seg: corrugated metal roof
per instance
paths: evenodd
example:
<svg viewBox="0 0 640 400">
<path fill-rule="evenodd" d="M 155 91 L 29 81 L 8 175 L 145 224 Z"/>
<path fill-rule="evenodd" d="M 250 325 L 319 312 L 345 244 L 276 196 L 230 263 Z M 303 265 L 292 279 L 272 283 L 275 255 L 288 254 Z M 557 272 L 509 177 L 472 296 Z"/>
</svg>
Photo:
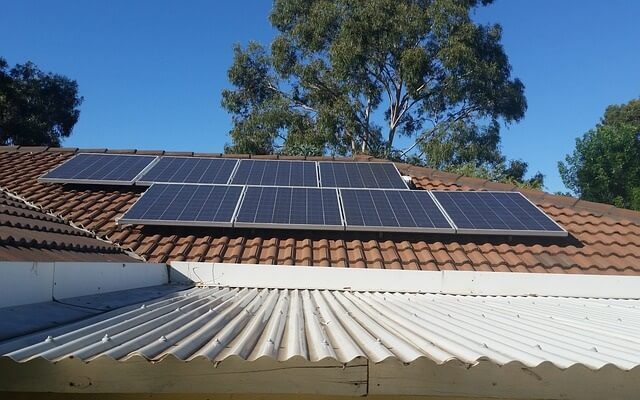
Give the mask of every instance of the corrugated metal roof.
<svg viewBox="0 0 640 400">
<path fill-rule="evenodd" d="M 124 361 L 137 355 L 156 362 L 170 355 L 183 361 L 202 357 L 216 362 L 234 356 L 252 361 L 266 356 L 281 361 L 301 357 L 313 362 L 329 358 L 345 363 L 362 356 L 375 363 L 395 358 L 407 364 L 424 357 L 440 363 L 456 360 L 472 365 L 484 359 L 501 366 L 516 361 L 530 368 L 549 362 L 562 370 L 578 363 L 593 370 L 610 364 L 626 371 L 640 364 L 640 301 L 522 296 L 471 296 L 432 294 L 208 287 L 190 289 L 139 305 L 126 307 L 79 322 L 17 339 L 0 345 L 0 353 L 22 363 L 40 357 L 53 361 L 74 357 L 88 362 L 104 356 Z"/>
</svg>

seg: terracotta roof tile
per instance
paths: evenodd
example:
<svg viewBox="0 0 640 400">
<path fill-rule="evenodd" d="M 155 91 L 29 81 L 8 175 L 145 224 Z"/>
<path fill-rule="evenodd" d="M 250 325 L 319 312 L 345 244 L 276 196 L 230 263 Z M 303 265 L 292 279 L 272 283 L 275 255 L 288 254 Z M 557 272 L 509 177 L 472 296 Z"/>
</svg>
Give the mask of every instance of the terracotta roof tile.
<svg viewBox="0 0 640 400">
<path fill-rule="evenodd" d="M 314 240 L 313 251 L 313 259 L 312 265 L 317 266 L 322 266 L 326 267 L 331 266 L 331 258 L 329 250 L 329 243 L 327 239 Z"/>
<path fill-rule="evenodd" d="M 42 184 L 37 182 L 38 176 L 72 156 L 77 151 L 107 151 L 103 149 L 0 148 L 0 186 L 53 213 L 56 217 L 47 214 L 28 225 L 24 218 L 33 218 L 32 213 L 15 219 L 15 224 L 35 229 L 50 229 L 49 220 L 63 218 L 125 248 L 130 248 L 148 260 L 160 262 L 177 260 L 294 265 L 313 265 L 362 268 L 396 268 L 430 270 L 518 271 L 564 273 L 640 274 L 640 213 L 536 191 L 520 190 L 571 233 L 568 239 L 513 238 L 472 236 L 413 235 L 386 233 L 383 238 L 374 234 L 337 232 L 292 232 L 259 231 L 245 237 L 247 230 L 192 229 L 164 227 L 144 227 L 136 225 L 116 225 L 115 221 L 135 202 L 143 189 L 134 187 Z M 445 190 L 511 190 L 510 186 L 409 165 L 397 164 L 400 171 L 411 176 L 415 188 Z M 179 153 L 186 155 L 196 154 L 207 157 L 238 157 L 234 155 Z M 134 150 L 138 154 L 164 154 L 154 150 Z M 56 256 L 73 257 L 65 250 L 58 250 Z M 133 153 L 133 150 L 108 150 L 113 153 Z M 358 157 L 357 160 L 380 161 L 367 157 Z M 10 217 L 0 216 L 0 227 L 4 220 Z"/>
<path fill-rule="evenodd" d="M 96 239 L 92 233 L 75 228 L 59 217 L 51 215 L 27 203 L 21 199 L 10 195 L 6 192 L 0 190 L 0 260 L 23 261 L 46 261 L 48 256 L 53 257 L 51 261 L 57 261 L 56 255 L 65 256 L 67 260 L 88 261 L 137 261 L 125 253 L 124 249 L 112 244 Z"/>
<path fill-rule="evenodd" d="M 341 267 L 349 267 L 349 256 L 347 250 L 347 246 L 344 240 L 339 239 L 337 240 L 329 240 L 329 253 L 332 266 Z"/>
<path fill-rule="evenodd" d="M 296 240 L 292 238 L 288 238 L 285 240 L 281 240 L 279 244 L 279 249 L 276 263 L 279 265 L 295 265 L 295 260 Z"/>
<path fill-rule="evenodd" d="M 313 256 L 312 239 L 304 239 L 302 240 L 296 241 L 295 261 L 294 264 L 296 265 L 309 266 L 313 265 Z"/>
<path fill-rule="evenodd" d="M 277 263 L 278 251 L 278 238 L 269 238 L 263 240 L 259 263 L 262 264 L 269 264 L 273 265 Z"/>
<path fill-rule="evenodd" d="M 241 259 L 243 263 L 248 263 L 255 264 L 259 262 L 259 258 L 260 252 L 262 248 L 262 238 L 258 237 L 257 238 L 247 239 L 245 243 Z"/>
<path fill-rule="evenodd" d="M 363 244 L 358 240 L 353 240 L 346 243 L 346 247 L 348 258 L 347 257 L 349 267 L 363 268 L 367 267 L 366 258 L 364 254 Z M 378 269 L 380 265 L 379 263 L 372 266 L 373 267 L 378 266 Z"/>
</svg>

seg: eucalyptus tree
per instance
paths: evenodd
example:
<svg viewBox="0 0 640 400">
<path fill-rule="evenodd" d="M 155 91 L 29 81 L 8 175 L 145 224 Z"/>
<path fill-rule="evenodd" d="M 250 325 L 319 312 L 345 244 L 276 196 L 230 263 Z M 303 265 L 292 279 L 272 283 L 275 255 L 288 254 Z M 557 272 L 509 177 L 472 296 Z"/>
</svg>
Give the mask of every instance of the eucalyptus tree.
<svg viewBox="0 0 640 400">
<path fill-rule="evenodd" d="M 511 76 L 511 68 L 501 42 L 501 26 L 476 24 L 470 17 L 475 9 L 490 4 L 491 0 L 275 0 L 269 20 L 278 33 L 269 48 L 255 42 L 235 47 L 233 63 L 228 72 L 232 88 L 223 91 L 222 104 L 232 115 L 231 143 L 226 150 L 231 152 L 268 153 L 274 152 L 316 154 L 349 154 L 364 152 L 388 158 L 429 157 L 431 140 L 444 142 L 461 133 L 466 139 L 494 147 L 483 153 L 499 151 L 498 142 L 486 138 L 482 125 L 493 127 L 520 120 L 526 109 L 523 82 Z M 403 149 L 396 146 L 398 136 L 410 137 Z"/>
</svg>

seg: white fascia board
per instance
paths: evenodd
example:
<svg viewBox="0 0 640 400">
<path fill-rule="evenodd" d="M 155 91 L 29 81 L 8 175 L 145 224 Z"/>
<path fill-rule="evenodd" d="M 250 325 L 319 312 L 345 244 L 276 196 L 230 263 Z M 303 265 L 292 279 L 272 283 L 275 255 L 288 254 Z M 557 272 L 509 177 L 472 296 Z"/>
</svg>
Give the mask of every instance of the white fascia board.
<svg viewBox="0 0 640 400">
<path fill-rule="evenodd" d="M 461 295 L 513 296 L 545 296 L 601 298 L 640 299 L 640 276 L 593 275 L 571 274 L 457 271 L 426 271 L 358 269 L 330 267 L 289 266 L 185 262 L 172 262 L 170 268 L 171 282 L 234 287 L 365 291 L 419 293 L 435 293 Z"/>
<path fill-rule="evenodd" d="M 53 292 L 54 272 L 54 262 L 6 262 L 0 262 L 0 308 L 15 306 L 19 305 L 51 301 Z"/>
<path fill-rule="evenodd" d="M 96 262 L 87 263 L 77 262 L 55 262 L 53 295 L 55 299 L 60 299 L 118 291 L 143 287 L 162 285 L 168 283 L 168 272 L 165 264 L 145 263 L 130 263 Z"/>
<path fill-rule="evenodd" d="M 81 296 L 99 294 L 130 289 L 168 284 L 168 272 L 166 264 L 144 263 L 98 262 L 0 262 L 0 308 L 36 303 Z"/>
</svg>

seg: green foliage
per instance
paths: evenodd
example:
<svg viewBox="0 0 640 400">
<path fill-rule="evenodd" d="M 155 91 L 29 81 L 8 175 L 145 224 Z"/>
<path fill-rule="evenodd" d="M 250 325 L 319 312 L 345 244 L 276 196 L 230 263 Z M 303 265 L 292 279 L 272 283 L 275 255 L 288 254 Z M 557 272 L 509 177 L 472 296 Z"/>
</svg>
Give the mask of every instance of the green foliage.
<svg viewBox="0 0 640 400">
<path fill-rule="evenodd" d="M 604 115 L 597 127 L 576 140 L 576 147 L 572 154 L 567 155 L 564 162 L 558 162 L 560 174 L 565 185 L 577 195 L 586 200 L 608 203 L 621 207 L 640 210 L 640 99 L 635 99 L 625 104 L 608 106 Z"/>
<path fill-rule="evenodd" d="M 586 200 L 611 204 L 620 207 L 640 210 L 640 126 L 626 123 L 621 124 L 616 121 L 611 124 L 602 124 L 576 140 L 576 147 L 572 154 L 567 155 L 564 162 L 559 162 L 559 171 L 565 185 L 577 195 Z M 623 121 L 628 121 L 626 116 Z"/>
<path fill-rule="evenodd" d="M 422 165 L 463 175 L 516 185 L 520 187 L 534 189 L 544 189 L 544 175 L 538 172 L 530 178 L 525 178 L 528 168 L 528 164 L 522 160 L 511 160 L 507 161 L 500 151 L 500 142 L 499 127 L 496 123 L 485 126 L 481 126 L 471 123 L 457 122 L 452 128 L 444 132 L 436 131 L 431 139 L 421 144 L 421 150 L 424 155 Z M 415 158 L 409 161 L 417 162 Z"/>
<path fill-rule="evenodd" d="M 627 124 L 640 128 L 640 97 L 639 99 L 635 99 L 625 104 L 619 105 L 612 105 L 608 106 L 600 123 L 600 125 L 608 126 L 612 125 Z"/>
<path fill-rule="evenodd" d="M 76 82 L 58 74 L 46 73 L 39 70 L 33 63 L 19 64 L 10 69 L 5 59 L 0 58 L 0 144 L 7 145 L 37 145 L 60 146 L 61 139 L 69 136 L 79 117 L 80 112 L 78 108 L 84 99 L 78 96 L 78 87 Z"/>
<path fill-rule="evenodd" d="M 446 168 L 447 171 L 466 176 L 480 178 L 498 182 L 511 184 L 521 188 L 540 190 L 544 189 L 544 175 L 538 172 L 531 178 L 524 178 L 528 169 L 528 164 L 521 160 L 511 160 L 507 162 L 505 160 L 495 164 L 487 164 L 477 165 L 473 163 L 466 163 Z"/>
<path fill-rule="evenodd" d="M 485 165 L 495 165 L 505 162 L 499 147 L 500 142 L 499 125 L 494 123 L 487 126 L 477 126 L 476 124 L 459 121 L 448 130 L 436 130 L 430 139 L 422 143 L 420 147 L 425 159 L 425 164 L 431 168 L 442 169 L 449 169 L 464 165 L 480 166 Z"/>
<path fill-rule="evenodd" d="M 279 33 L 268 50 L 256 43 L 234 48 L 234 59 L 228 73 L 233 88 L 222 91 L 222 105 L 232 116 L 231 144 L 225 150 L 229 152 L 262 154 L 275 153 L 352 154 L 363 152 L 386 158 L 417 157 L 439 167 L 470 162 L 478 165 L 487 162 L 499 162 L 499 125 L 522 119 L 526 108 L 523 83 L 511 77 L 511 69 L 501 44 L 501 28 L 497 25 L 477 25 L 469 15 L 477 6 L 490 4 L 491 0 L 378 0 L 362 1 L 340 0 L 275 0 L 270 20 Z M 399 134 L 411 137 L 415 144 L 404 150 L 394 149 L 394 140 Z M 482 120 L 488 126 L 478 126 Z"/>
</svg>

